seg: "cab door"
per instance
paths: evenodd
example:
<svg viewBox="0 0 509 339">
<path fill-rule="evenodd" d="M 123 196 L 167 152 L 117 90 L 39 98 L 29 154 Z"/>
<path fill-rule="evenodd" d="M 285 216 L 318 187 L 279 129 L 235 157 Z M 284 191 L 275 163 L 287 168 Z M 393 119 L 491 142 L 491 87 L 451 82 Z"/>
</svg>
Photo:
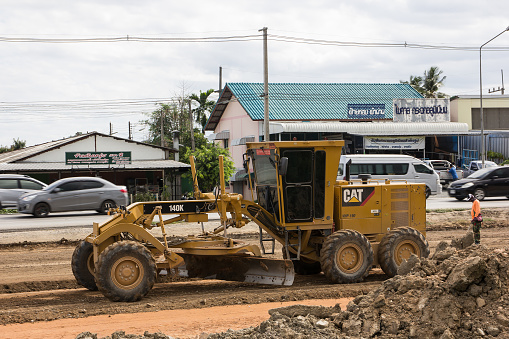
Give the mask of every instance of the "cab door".
<svg viewBox="0 0 509 339">
<path fill-rule="evenodd" d="M 313 171 L 313 151 L 309 149 L 288 149 L 283 151 L 282 156 L 288 158 L 288 167 L 287 172 L 283 179 L 283 183 L 285 206 L 285 222 L 303 222 L 312 220 L 313 204 L 312 206 L 313 199 L 312 195 L 313 191 L 312 187 Z"/>
</svg>

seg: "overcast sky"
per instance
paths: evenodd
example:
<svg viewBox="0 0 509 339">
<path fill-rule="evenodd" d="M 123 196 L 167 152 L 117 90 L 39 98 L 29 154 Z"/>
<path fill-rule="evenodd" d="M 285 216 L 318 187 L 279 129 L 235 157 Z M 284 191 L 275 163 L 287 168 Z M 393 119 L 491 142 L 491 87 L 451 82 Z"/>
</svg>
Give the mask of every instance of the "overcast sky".
<svg viewBox="0 0 509 339">
<path fill-rule="evenodd" d="M 223 82 L 263 82 L 263 54 L 259 28 L 268 27 L 269 39 L 269 82 L 327 82 L 397 83 L 414 75 L 420 75 L 431 66 L 439 66 L 447 77 L 442 91 L 450 95 L 479 95 L 479 47 L 509 26 L 509 0 L 427 0 L 353 1 L 329 0 L 300 1 L 280 0 L 237 1 L 106 0 L 69 1 L 61 0 L 1 0 L 0 15 L 0 145 L 10 146 L 13 139 L 25 140 L 29 146 L 70 136 L 78 132 L 95 131 L 109 133 L 111 123 L 117 136 L 128 137 L 128 121 L 134 124 L 134 139 L 143 141 L 146 132 L 138 122 L 144 119 L 143 113 L 154 110 L 158 101 L 173 97 L 184 89 L 187 94 L 218 87 L 218 68 L 223 66 Z M 489 88 L 501 86 L 501 69 L 505 71 L 509 83 L 509 31 L 485 47 L 501 47 L 499 51 L 483 50 L 483 87 L 486 95 Z M 277 41 L 275 36 L 342 42 L 375 43 L 378 47 L 355 47 L 338 44 L 334 45 Z M 213 42 L 153 42 L 160 38 L 205 38 L 231 36 L 255 36 L 241 41 Z M 396 47 L 405 44 L 459 47 L 459 50 Z M 107 39 L 107 42 L 75 42 L 84 39 Z M 148 38 L 150 42 L 131 41 L 134 38 Z M 64 39 L 68 42 L 55 43 L 55 39 Z M 115 42 L 112 38 L 125 38 Z M 42 39 L 35 42 L 26 39 Z"/>
</svg>

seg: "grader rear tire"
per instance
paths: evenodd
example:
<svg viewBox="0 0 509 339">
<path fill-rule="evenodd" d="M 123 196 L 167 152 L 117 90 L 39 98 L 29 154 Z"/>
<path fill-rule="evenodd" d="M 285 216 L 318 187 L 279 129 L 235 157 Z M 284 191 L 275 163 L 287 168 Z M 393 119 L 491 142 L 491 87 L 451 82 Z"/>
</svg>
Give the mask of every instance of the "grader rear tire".
<svg viewBox="0 0 509 339">
<path fill-rule="evenodd" d="M 373 263 L 373 250 L 369 241 L 366 237 L 357 231 L 349 230 L 341 230 L 334 233 L 326 239 L 321 250 L 320 259 L 322 269 L 327 278 L 332 282 L 337 283 L 354 283 L 362 281 L 367 274 Z"/>
<path fill-rule="evenodd" d="M 292 261 L 294 268 L 295 273 L 299 274 L 300 275 L 311 275 L 318 274 L 322 271 L 321 267 L 320 262 L 315 261 L 311 261 L 307 259 L 301 257 L 301 259 L 299 260 L 294 260 L 295 257 L 296 259 L 296 254 L 290 252 L 290 257 Z M 286 259 L 286 252 L 284 248 L 283 249 L 283 258 Z"/>
<path fill-rule="evenodd" d="M 107 298 L 113 301 L 137 301 L 144 297 L 151 289 L 155 283 L 156 273 L 156 268 L 155 261 L 150 252 L 146 247 L 139 243 L 134 241 L 120 241 L 110 245 L 100 254 L 96 272 L 96 282 L 99 289 Z"/>
<path fill-rule="evenodd" d="M 378 254 L 379 263 L 383 271 L 390 277 L 394 277 L 397 273 L 398 268 L 404 260 L 407 260 L 413 253 L 419 257 L 428 257 L 429 253 L 429 246 L 427 241 L 421 233 L 415 229 L 410 227 L 400 227 L 392 230 L 383 237 L 379 245 Z"/>
<path fill-rule="evenodd" d="M 94 291 L 98 289 L 95 280 L 94 272 L 93 251 L 93 245 L 90 243 L 85 241 L 81 241 L 76 247 L 73 253 L 71 263 L 72 271 L 77 282 L 81 285 L 89 290 Z"/>
</svg>

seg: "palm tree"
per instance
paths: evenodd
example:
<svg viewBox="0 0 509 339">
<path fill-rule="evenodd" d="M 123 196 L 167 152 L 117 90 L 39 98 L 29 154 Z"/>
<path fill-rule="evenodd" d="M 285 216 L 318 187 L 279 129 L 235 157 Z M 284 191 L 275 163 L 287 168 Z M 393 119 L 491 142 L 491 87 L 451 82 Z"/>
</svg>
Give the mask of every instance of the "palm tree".
<svg viewBox="0 0 509 339">
<path fill-rule="evenodd" d="M 408 84 L 417 91 L 421 94 L 424 95 L 422 86 L 421 86 L 423 80 L 421 76 L 412 76 L 411 74 L 410 79 L 410 81 L 400 81 L 400 83 L 404 84 Z"/>
<path fill-rule="evenodd" d="M 400 83 L 408 84 L 411 86 L 426 98 L 443 98 L 447 95 L 437 90 L 442 86 L 446 76 L 441 77 L 443 71 L 436 66 L 432 66 L 428 71 L 424 70 L 424 77 L 420 76 L 410 76 L 410 81 L 400 81 Z"/>
<path fill-rule="evenodd" d="M 445 97 L 445 93 L 438 92 L 439 88 L 443 85 L 443 83 L 447 76 L 440 77 L 442 74 L 444 72 L 435 66 L 431 66 L 429 70 L 424 72 L 424 78 L 422 86 L 424 90 L 424 96 L 427 98 L 441 98 Z"/>
<path fill-rule="evenodd" d="M 208 118 L 207 111 L 209 114 L 215 104 L 215 102 L 211 100 L 208 100 L 208 98 L 214 91 L 212 88 L 204 92 L 200 91 L 199 95 L 195 94 L 190 94 L 190 99 L 196 101 L 200 106 L 193 110 L 195 114 L 195 120 L 202 125 L 202 133 L 204 129 Z"/>
</svg>

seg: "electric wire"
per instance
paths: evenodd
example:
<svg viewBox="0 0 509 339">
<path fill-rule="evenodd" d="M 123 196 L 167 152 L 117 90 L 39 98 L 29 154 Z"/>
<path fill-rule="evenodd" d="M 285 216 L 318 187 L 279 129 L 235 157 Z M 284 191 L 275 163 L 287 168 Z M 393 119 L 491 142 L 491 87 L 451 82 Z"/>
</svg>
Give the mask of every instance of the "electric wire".
<svg viewBox="0 0 509 339">
<path fill-rule="evenodd" d="M 13 43 L 54 43 L 58 44 L 67 43 L 108 43 L 131 42 L 162 43 L 202 43 L 209 42 L 213 43 L 234 42 L 259 41 L 263 39 L 263 34 L 253 34 L 249 35 L 212 36 L 196 37 L 149 37 L 137 36 L 103 37 L 77 38 L 44 38 L 22 37 L 12 37 L 0 36 L 0 42 Z M 283 35 L 267 34 L 268 40 L 273 41 L 289 43 L 345 47 L 380 48 L 399 48 L 424 49 L 454 51 L 479 51 L 479 47 L 473 46 L 460 46 L 436 44 L 422 44 L 407 42 L 368 42 L 315 39 Z M 509 47 L 503 46 L 488 46 L 483 49 L 489 51 L 509 51 Z"/>
</svg>

